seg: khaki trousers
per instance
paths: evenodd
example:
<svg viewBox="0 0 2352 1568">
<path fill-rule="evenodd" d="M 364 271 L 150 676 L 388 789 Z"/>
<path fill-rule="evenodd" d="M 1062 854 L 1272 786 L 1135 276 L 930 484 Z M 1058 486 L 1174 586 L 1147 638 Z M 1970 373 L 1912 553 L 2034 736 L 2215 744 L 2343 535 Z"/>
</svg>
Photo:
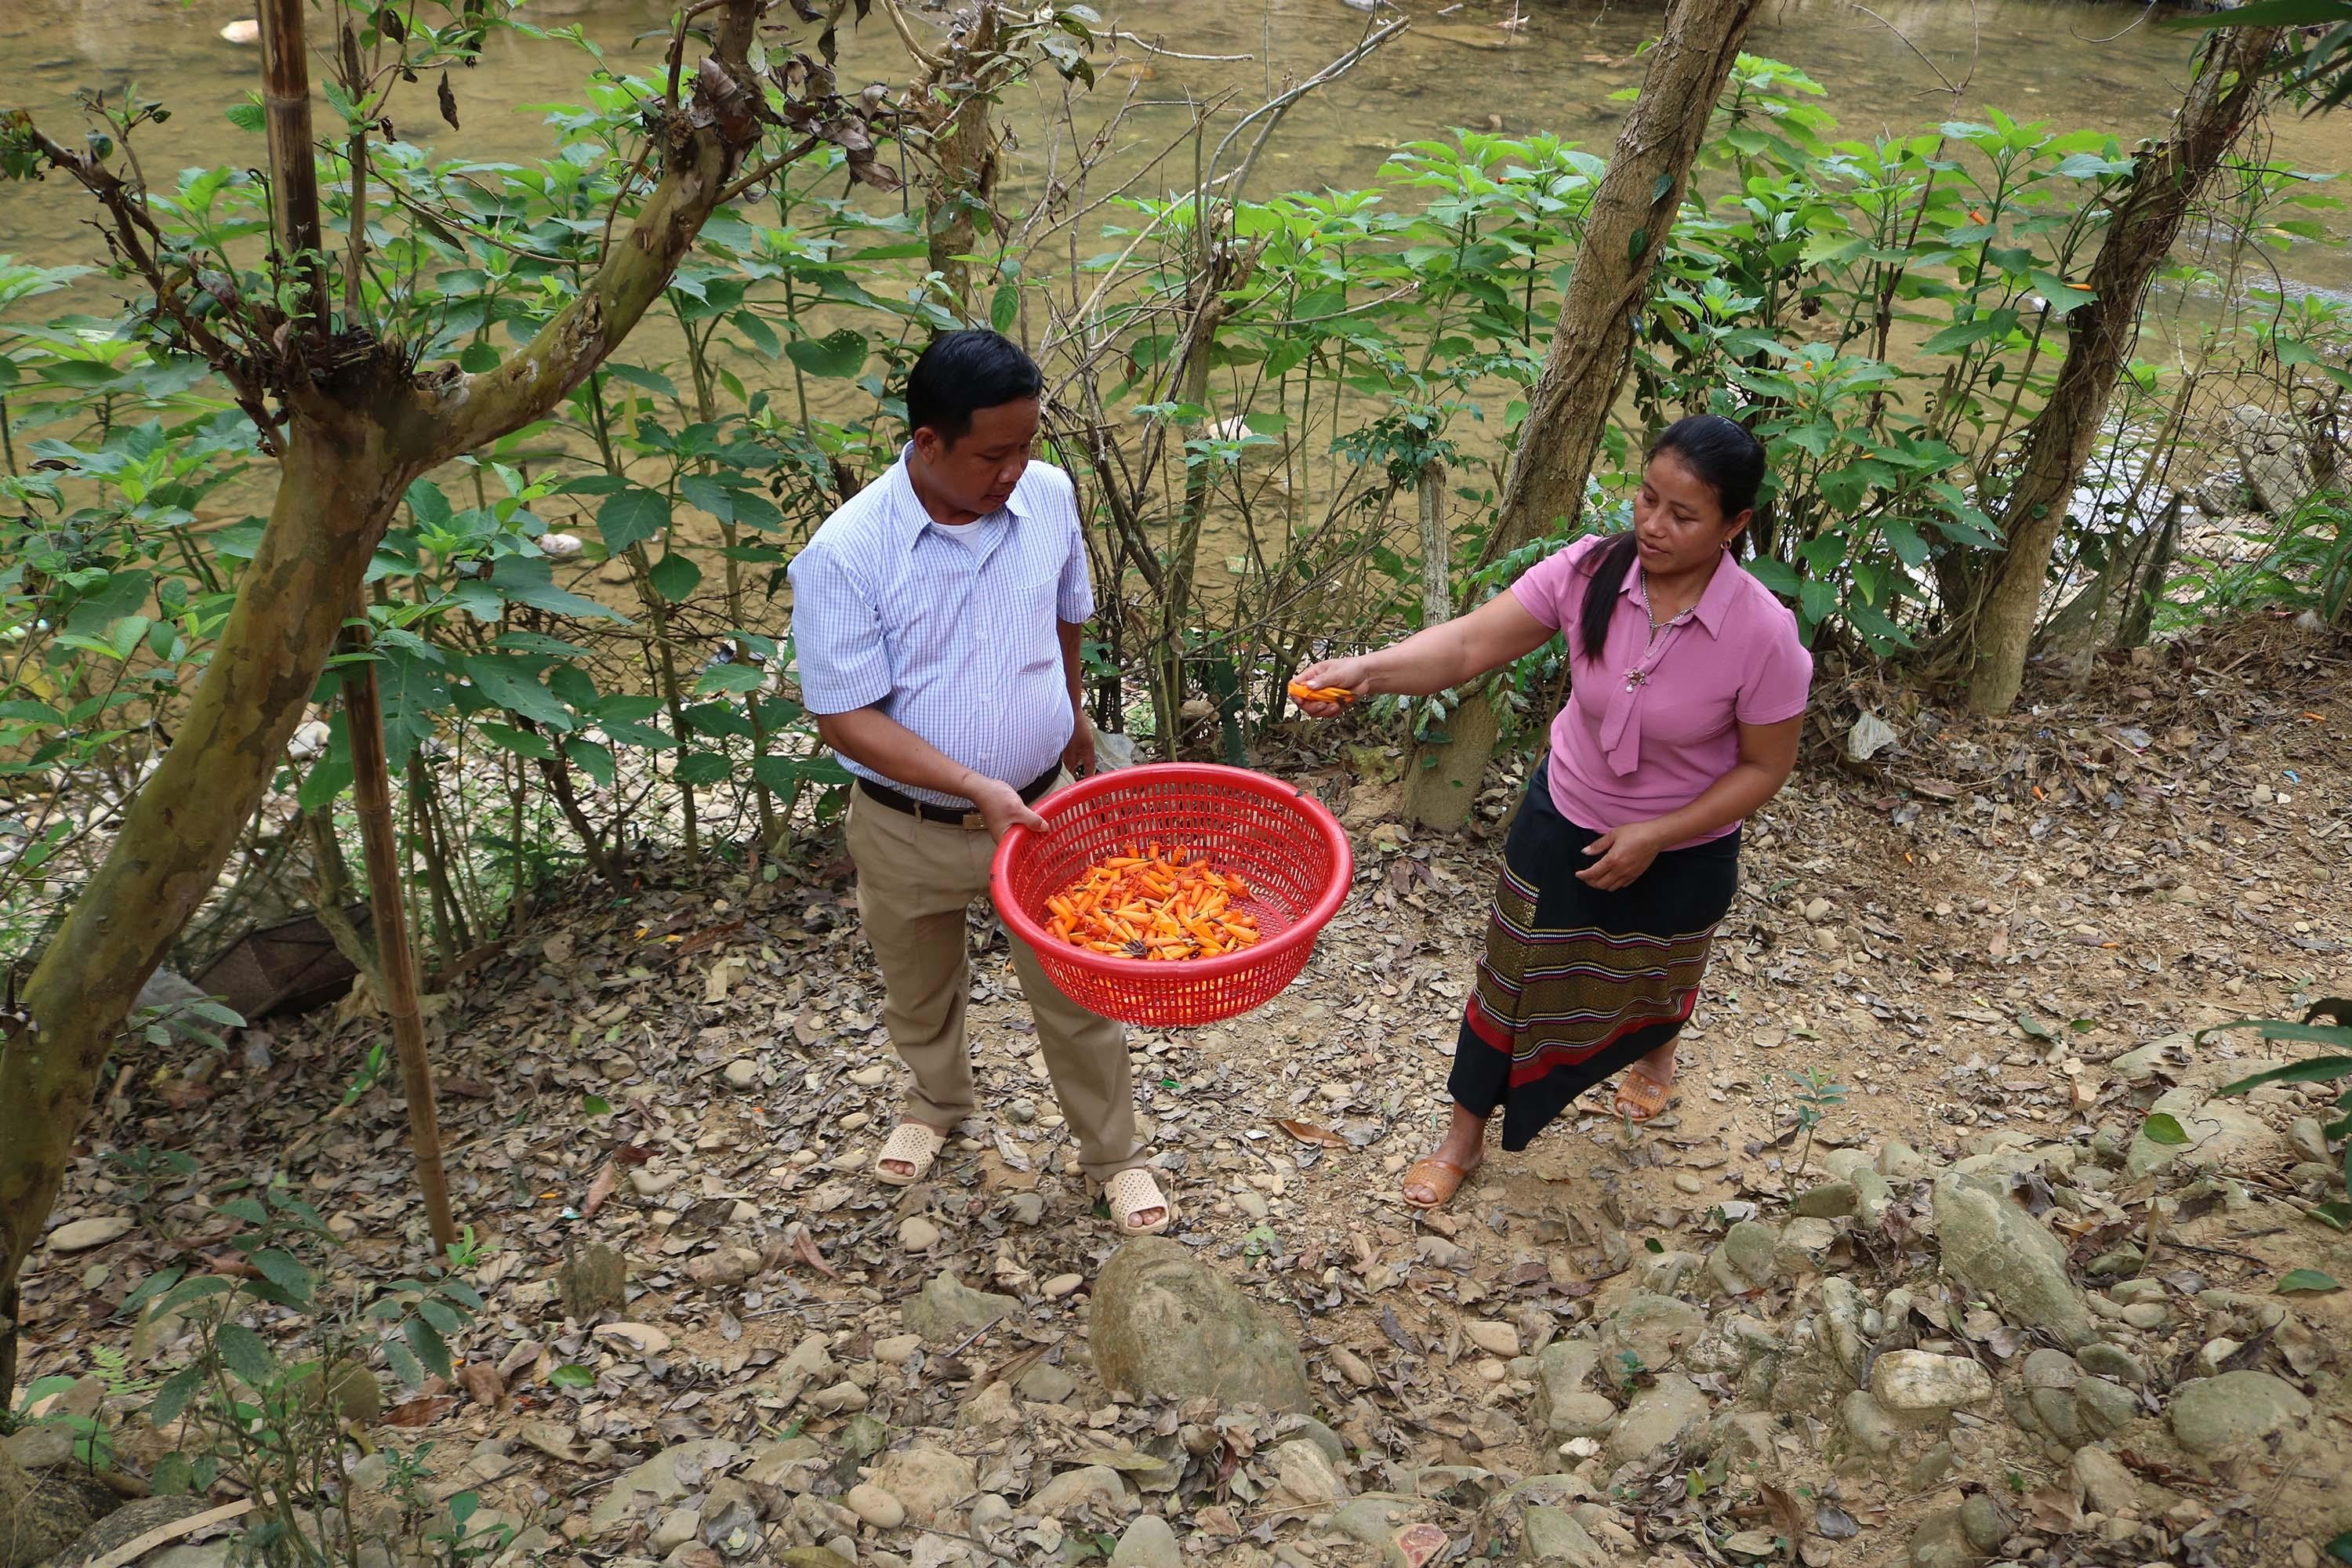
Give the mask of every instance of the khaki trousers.
<svg viewBox="0 0 2352 1568">
<path fill-rule="evenodd" d="M 971 979 L 966 917 L 970 903 L 987 894 L 993 845 L 988 832 L 928 821 L 877 804 L 854 789 L 845 838 L 857 872 L 857 897 L 862 926 L 877 959 L 886 992 L 883 1023 L 913 1079 L 906 1114 L 933 1126 L 950 1127 L 978 1109 L 965 1025 Z M 1038 1041 L 1062 1114 L 1077 1142 L 1082 1170 L 1097 1183 L 1144 1163 L 1136 1125 L 1129 1061 L 1122 1026 L 1073 1003 L 1050 983 L 1028 944 L 1009 936 L 1014 967 L 1036 1025 Z"/>
</svg>

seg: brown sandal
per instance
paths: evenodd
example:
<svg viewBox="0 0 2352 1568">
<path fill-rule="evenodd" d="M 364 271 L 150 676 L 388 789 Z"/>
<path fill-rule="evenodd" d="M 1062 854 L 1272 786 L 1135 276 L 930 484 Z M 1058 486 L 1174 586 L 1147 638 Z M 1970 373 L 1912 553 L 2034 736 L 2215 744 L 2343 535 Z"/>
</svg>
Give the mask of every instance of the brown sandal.
<svg viewBox="0 0 2352 1568">
<path fill-rule="evenodd" d="M 1431 1210 L 1445 1207 L 1477 1167 L 1466 1169 L 1433 1155 L 1419 1160 L 1406 1170 L 1401 1183 L 1401 1195 L 1407 1205 L 1417 1209 Z M 1417 1183 L 1424 1184 L 1436 1195 L 1431 1202 L 1421 1202 L 1402 1193 L 1402 1189 Z"/>
<path fill-rule="evenodd" d="M 1619 1079 L 1615 1093 L 1614 1109 L 1620 1116 L 1635 1124 L 1644 1123 L 1664 1113 L 1677 1097 L 1673 1084 L 1661 1082 L 1634 1068 L 1629 1068 Z"/>
</svg>

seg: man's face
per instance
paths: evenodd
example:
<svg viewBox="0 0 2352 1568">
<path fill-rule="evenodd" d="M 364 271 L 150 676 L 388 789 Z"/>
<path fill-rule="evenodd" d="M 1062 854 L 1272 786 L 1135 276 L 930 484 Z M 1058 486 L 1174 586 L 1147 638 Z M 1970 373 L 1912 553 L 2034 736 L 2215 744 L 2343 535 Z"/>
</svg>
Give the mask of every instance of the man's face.
<svg viewBox="0 0 2352 1568">
<path fill-rule="evenodd" d="M 1040 400 L 1029 397 L 974 411 L 970 429 L 950 445 L 929 426 L 916 430 L 913 441 L 936 493 L 955 508 L 977 517 L 991 513 L 1006 503 L 1028 464 L 1041 422 Z"/>
</svg>

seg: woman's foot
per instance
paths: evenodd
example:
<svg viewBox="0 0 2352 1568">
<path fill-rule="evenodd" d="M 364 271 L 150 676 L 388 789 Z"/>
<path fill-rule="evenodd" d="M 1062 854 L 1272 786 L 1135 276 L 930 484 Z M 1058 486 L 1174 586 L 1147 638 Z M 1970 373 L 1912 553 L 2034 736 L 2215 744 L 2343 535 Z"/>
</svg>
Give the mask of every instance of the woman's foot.
<svg viewBox="0 0 2352 1568">
<path fill-rule="evenodd" d="M 1407 1169 L 1402 1185 L 1402 1194 L 1407 1205 L 1425 1209 L 1443 1207 L 1482 1163 L 1486 1119 L 1473 1115 L 1457 1104 L 1453 1109 L 1452 1122 L 1444 1140 L 1433 1152 Z"/>
<path fill-rule="evenodd" d="M 1675 1049 L 1671 1044 L 1634 1063 L 1620 1077 L 1615 1092 L 1614 1108 L 1618 1115 L 1635 1124 L 1645 1122 L 1663 1113 L 1673 1101 L 1675 1073 Z"/>
</svg>

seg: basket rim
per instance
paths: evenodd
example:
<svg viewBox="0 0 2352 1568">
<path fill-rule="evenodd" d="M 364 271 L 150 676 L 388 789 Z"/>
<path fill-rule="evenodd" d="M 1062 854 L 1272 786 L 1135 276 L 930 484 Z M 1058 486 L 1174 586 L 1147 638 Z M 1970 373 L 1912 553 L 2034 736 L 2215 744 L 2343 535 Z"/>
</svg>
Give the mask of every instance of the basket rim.
<svg viewBox="0 0 2352 1568">
<path fill-rule="evenodd" d="M 1051 795 L 1034 807 L 1049 824 L 1072 808 L 1103 795 L 1152 782 L 1207 783 L 1278 801 L 1300 812 L 1333 856 L 1333 873 L 1309 910 L 1276 936 L 1239 953 L 1172 963 L 1095 953 L 1055 939 L 1011 897 L 1011 866 L 1035 832 L 1017 825 L 995 847 L 990 875 L 992 900 L 1006 926 L 1047 963 L 1066 964 L 1092 974 L 1140 982 L 1207 982 L 1262 967 L 1297 947 L 1311 945 L 1345 900 L 1353 878 L 1353 849 L 1343 827 L 1321 802 L 1297 786 L 1251 770 L 1210 763 L 1161 763 L 1131 766 L 1093 775 Z"/>
</svg>

